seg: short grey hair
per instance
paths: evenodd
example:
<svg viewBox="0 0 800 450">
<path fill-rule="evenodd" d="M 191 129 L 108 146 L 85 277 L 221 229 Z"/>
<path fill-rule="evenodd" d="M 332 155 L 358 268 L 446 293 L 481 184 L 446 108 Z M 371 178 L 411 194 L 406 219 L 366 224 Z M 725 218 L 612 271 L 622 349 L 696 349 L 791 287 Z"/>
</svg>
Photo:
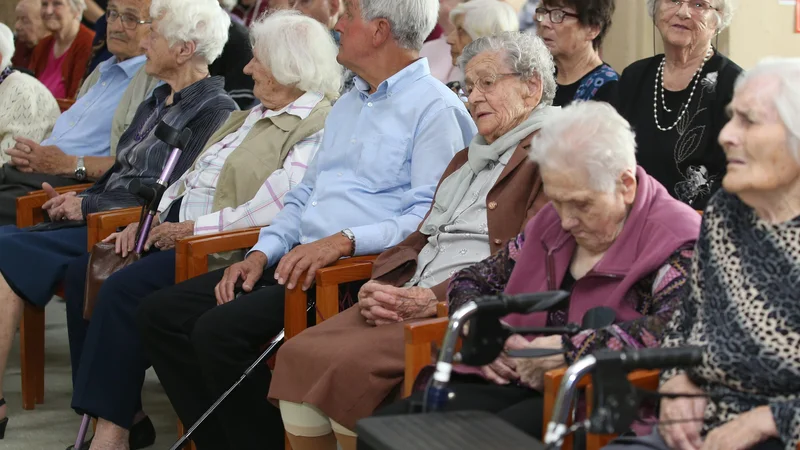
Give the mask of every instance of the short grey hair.
<svg viewBox="0 0 800 450">
<path fill-rule="evenodd" d="M 330 99 L 337 99 L 342 83 L 343 70 L 337 61 L 338 48 L 330 32 L 321 23 L 294 10 L 280 10 L 259 19 L 252 24 L 250 34 L 253 45 L 253 53 L 260 62 L 269 68 L 276 80 L 282 85 L 293 86 L 305 92 L 320 92 Z"/>
<path fill-rule="evenodd" d="M 561 170 L 583 166 L 587 171 L 589 188 L 598 192 L 614 192 L 620 175 L 627 170 L 636 170 L 636 139 L 630 125 L 616 110 L 607 103 L 592 101 L 578 101 L 551 114 L 531 143 L 530 158 L 540 166 L 541 170 Z"/>
<path fill-rule="evenodd" d="M 160 20 L 158 31 L 166 38 L 171 47 L 179 42 L 194 42 L 196 46 L 196 55 L 204 58 L 209 65 L 219 57 L 228 39 L 231 20 L 229 14 L 221 8 L 217 0 L 152 0 L 150 11 L 151 18 Z"/>
<path fill-rule="evenodd" d="M 716 9 L 715 14 L 717 18 L 717 23 L 716 32 L 720 33 L 730 25 L 733 19 L 735 8 L 734 0 L 707 0 L 713 4 L 716 3 Z M 658 2 L 666 1 L 668 0 L 645 0 L 646 2 L 648 14 L 655 21 Z"/>
<path fill-rule="evenodd" d="M 78 17 L 82 17 L 86 9 L 86 4 L 84 0 L 69 0 L 68 2 L 71 8 L 77 13 Z"/>
<path fill-rule="evenodd" d="M 479 38 L 466 46 L 458 60 L 458 66 L 464 72 L 469 61 L 479 54 L 486 52 L 497 52 L 503 54 L 512 71 L 519 73 L 522 80 L 529 80 L 536 77 L 541 81 L 543 88 L 541 104 L 551 106 L 556 92 L 555 67 L 553 58 L 540 36 L 527 32 L 503 32 L 498 34 Z"/>
<path fill-rule="evenodd" d="M 519 31 L 519 18 L 512 6 L 499 0 L 473 0 L 466 3 L 462 3 L 453 8 L 450 12 L 449 18 L 451 23 L 455 24 L 455 20 L 459 17 L 463 17 L 462 27 L 473 40 L 505 31 Z"/>
<path fill-rule="evenodd" d="M 361 14 L 364 20 L 369 21 L 379 18 L 385 19 L 389 22 L 393 37 L 400 47 L 420 51 L 425 40 L 435 27 L 438 17 L 439 4 L 437 0 L 360 0 Z"/>
<path fill-rule="evenodd" d="M 743 73 L 736 82 L 734 93 L 739 92 L 746 83 L 757 78 L 770 78 L 778 81 L 778 89 L 773 94 L 773 98 L 769 99 L 774 106 L 787 132 L 788 139 L 787 146 L 793 157 L 800 163 L 800 87 L 797 82 L 800 78 L 800 58 L 767 58 L 762 60 L 752 69 Z"/>
<path fill-rule="evenodd" d="M 4 70 L 11 65 L 11 61 L 14 55 L 15 51 L 14 36 L 9 27 L 2 23 L 0 23 L 0 55 L 2 58 L 0 61 L 0 71 Z"/>
</svg>

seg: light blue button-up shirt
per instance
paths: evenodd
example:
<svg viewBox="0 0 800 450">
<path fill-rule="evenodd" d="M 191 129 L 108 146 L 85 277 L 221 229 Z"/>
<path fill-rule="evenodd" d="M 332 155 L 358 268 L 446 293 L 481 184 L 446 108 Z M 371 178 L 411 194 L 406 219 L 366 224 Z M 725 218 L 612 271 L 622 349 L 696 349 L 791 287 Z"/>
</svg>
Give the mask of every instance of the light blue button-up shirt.
<svg viewBox="0 0 800 450">
<path fill-rule="evenodd" d="M 265 253 L 270 266 L 275 264 L 296 245 L 309 243 L 335 234 L 348 227 L 355 235 L 355 255 L 379 253 L 397 244 L 414 231 L 430 208 L 435 188 L 444 170 L 455 153 L 468 145 L 477 129 L 460 99 L 443 84 L 431 76 L 427 60 L 422 58 L 381 83 L 372 95 L 367 83 L 356 76 L 354 88 L 340 98 L 327 117 L 322 145 L 301 183 L 284 197 L 284 207 L 269 226 L 262 229 L 258 243 L 252 250 Z"/>
<path fill-rule="evenodd" d="M 109 156 L 112 122 L 113 117 L 125 90 L 136 73 L 146 63 L 146 57 L 142 55 L 118 63 L 115 56 L 97 65 L 101 75 L 96 83 L 66 111 L 57 120 L 50 136 L 40 144 L 44 145 L 56 145 L 66 154 L 80 156 Z"/>
</svg>

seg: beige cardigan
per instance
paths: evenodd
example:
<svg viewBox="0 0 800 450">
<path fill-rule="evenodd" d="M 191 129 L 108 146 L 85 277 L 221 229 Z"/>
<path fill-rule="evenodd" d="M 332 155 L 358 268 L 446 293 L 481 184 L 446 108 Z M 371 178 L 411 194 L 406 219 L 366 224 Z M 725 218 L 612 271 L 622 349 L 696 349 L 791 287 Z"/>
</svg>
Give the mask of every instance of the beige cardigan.
<svg viewBox="0 0 800 450">
<path fill-rule="evenodd" d="M 61 111 L 56 100 L 48 89 L 34 77 L 20 72 L 13 72 L 0 85 L 0 163 L 7 163 L 11 158 L 4 152 L 15 145 L 15 137 L 18 136 L 30 139 L 36 142 L 42 141 L 51 131 Z"/>
</svg>

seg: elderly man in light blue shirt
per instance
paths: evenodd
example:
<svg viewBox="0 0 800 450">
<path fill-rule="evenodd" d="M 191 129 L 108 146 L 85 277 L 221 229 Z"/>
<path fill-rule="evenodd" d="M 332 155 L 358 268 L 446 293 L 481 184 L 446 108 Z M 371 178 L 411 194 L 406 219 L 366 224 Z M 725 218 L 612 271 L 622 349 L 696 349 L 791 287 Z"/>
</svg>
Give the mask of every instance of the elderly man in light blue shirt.
<svg viewBox="0 0 800 450">
<path fill-rule="evenodd" d="M 138 315 L 146 350 L 160 379 L 181 419 L 190 423 L 260 354 L 259 347 L 281 331 L 283 323 L 284 291 L 300 283 L 308 290 L 317 270 L 343 257 L 379 253 L 401 241 L 417 228 L 431 205 L 437 182 L 454 154 L 468 145 L 477 130 L 461 100 L 431 75 L 427 60 L 419 57 L 419 49 L 437 21 L 438 0 L 395 0 L 391 3 L 344 0 L 345 11 L 335 27 L 342 37 L 338 60 L 356 74 L 354 87 L 337 101 L 326 120 L 324 141 L 301 183 L 285 196 L 282 210 L 268 227 L 263 228 L 258 242 L 242 263 L 192 279 L 143 299 Z M 193 438 L 200 448 L 283 448 L 283 428 L 278 411 L 266 398 L 269 382 L 268 372 L 252 375 L 220 407 L 213 425 L 208 422 Z M 236 283 L 242 283 L 243 294 L 234 299 Z M 200 401 L 181 402 L 193 396 Z"/>
<path fill-rule="evenodd" d="M 65 186 L 98 178 L 114 164 L 113 150 L 119 136 L 112 132 L 112 123 L 123 96 L 134 79 L 143 79 L 142 84 L 152 84 L 141 69 L 146 61 L 139 42 L 149 30 L 145 20 L 149 17 L 150 0 L 110 0 L 107 12 L 108 19 L 107 38 L 108 48 L 114 56 L 100 64 L 86 82 L 77 101 L 59 117 L 50 136 L 40 143 L 18 136 L 15 148 L 5 151 L 13 159 L 0 169 L 0 225 L 13 224 L 15 220 L 15 201 L 17 197 L 31 191 L 42 188 L 43 182 L 53 186 Z M 144 98 L 144 92 L 139 92 L 127 101 L 134 110 Z"/>
</svg>

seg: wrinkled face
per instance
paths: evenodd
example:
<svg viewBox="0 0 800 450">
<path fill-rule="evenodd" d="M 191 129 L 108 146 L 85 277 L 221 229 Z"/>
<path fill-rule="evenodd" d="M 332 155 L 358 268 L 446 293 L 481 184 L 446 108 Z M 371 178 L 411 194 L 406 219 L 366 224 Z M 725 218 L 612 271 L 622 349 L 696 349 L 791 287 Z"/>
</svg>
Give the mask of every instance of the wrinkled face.
<svg viewBox="0 0 800 450">
<path fill-rule="evenodd" d="M 41 17 L 45 27 L 49 31 L 55 33 L 69 26 L 69 24 L 79 19 L 77 12 L 71 6 L 69 0 L 41 0 Z"/>
<path fill-rule="evenodd" d="M 337 10 L 331 10 L 331 0 L 293 0 L 293 8 L 305 15 L 313 18 L 324 25 L 327 28 L 332 28 L 335 22 Z"/>
<path fill-rule="evenodd" d="M 800 164 L 792 155 L 788 146 L 788 136 L 786 128 L 771 101 L 779 90 L 779 83 L 777 79 L 764 76 L 750 80 L 737 90 L 728 109 L 731 119 L 720 133 L 719 141 L 725 152 L 727 160 L 727 171 L 723 181 L 723 188 L 736 195 L 761 194 L 782 189 L 795 183 L 800 179 Z"/>
<path fill-rule="evenodd" d="M 153 19 L 146 38 L 142 39 L 142 47 L 147 58 L 145 66 L 145 72 L 149 75 L 163 80 L 164 75 L 171 73 L 178 67 L 179 42 L 171 48 L 168 41 L 160 32 L 160 19 Z"/>
<path fill-rule="evenodd" d="M 125 60 L 142 54 L 142 41 L 149 32 L 149 27 L 145 24 L 136 23 L 147 18 L 150 4 L 150 0 L 112 0 L 108 3 L 107 16 L 118 16 L 113 20 L 108 19 L 107 32 L 107 46 L 110 52 L 120 60 Z"/>
<path fill-rule="evenodd" d="M 719 14 L 712 8 L 716 5 L 706 0 L 699 0 L 686 3 L 677 4 L 671 0 L 657 0 L 655 13 L 656 25 L 666 45 L 670 45 L 680 48 L 708 47 L 716 33 L 718 26 Z"/>
<path fill-rule="evenodd" d="M 561 23 L 553 23 L 549 14 L 544 14 L 542 21 L 538 23 L 536 32 L 544 41 L 554 58 L 567 57 L 592 47 L 592 42 L 599 32 L 598 27 L 590 27 L 582 25 L 576 16 L 565 15 Z M 574 7 L 564 6 L 561 2 L 542 2 L 540 8 L 548 10 L 559 9 L 569 14 L 576 14 Z"/>
<path fill-rule="evenodd" d="M 611 246 L 621 231 L 629 208 L 635 199 L 636 183 L 635 174 L 627 172 L 621 176 L 614 192 L 599 192 L 590 188 L 588 173 L 582 168 L 573 168 L 561 169 L 540 167 L 545 193 L 552 203 L 561 220 L 561 227 L 572 234 L 579 246 L 593 253 L 603 252 Z"/>
<path fill-rule="evenodd" d="M 15 11 L 15 17 L 16 17 L 14 29 L 16 34 L 16 40 L 30 47 L 35 46 L 38 42 L 39 38 L 44 32 L 44 27 L 41 16 L 40 7 L 38 0 L 24 0 L 17 4 Z"/>
<path fill-rule="evenodd" d="M 263 63 L 254 55 L 250 62 L 244 67 L 244 73 L 252 77 L 254 81 L 254 94 L 260 101 L 263 105 L 269 109 L 276 110 L 284 106 L 285 100 L 289 92 L 293 90 L 291 87 L 280 84 L 274 77 L 267 64 Z"/>
<path fill-rule="evenodd" d="M 542 87 L 538 79 L 525 82 L 512 72 L 502 53 L 487 51 L 477 55 L 470 60 L 465 69 L 465 92 L 469 93 L 469 110 L 480 134 L 489 144 L 525 120 L 540 102 Z"/>
<path fill-rule="evenodd" d="M 457 65 L 457 60 L 463 51 L 464 48 L 473 41 L 473 40 L 463 27 L 464 20 L 463 15 L 454 17 L 453 27 L 452 31 L 447 36 L 446 42 L 451 46 L 451 55 L 453 66 Z"/>
<path fill-rule="evenodd" d="M 337 59 L 340 64 L 348 68 L 352 69 L 355 63 L 363 60 L 369 54 L 370 44 L 372 41 L 375 29 L 374 24 L 364 21 L 361 14 L 360 0 L 343 0 L 344 6 L 344 10 L 342 15 L 337 22 L 334 30 L 340 33 L 340 47 Z"/>
</svg>

